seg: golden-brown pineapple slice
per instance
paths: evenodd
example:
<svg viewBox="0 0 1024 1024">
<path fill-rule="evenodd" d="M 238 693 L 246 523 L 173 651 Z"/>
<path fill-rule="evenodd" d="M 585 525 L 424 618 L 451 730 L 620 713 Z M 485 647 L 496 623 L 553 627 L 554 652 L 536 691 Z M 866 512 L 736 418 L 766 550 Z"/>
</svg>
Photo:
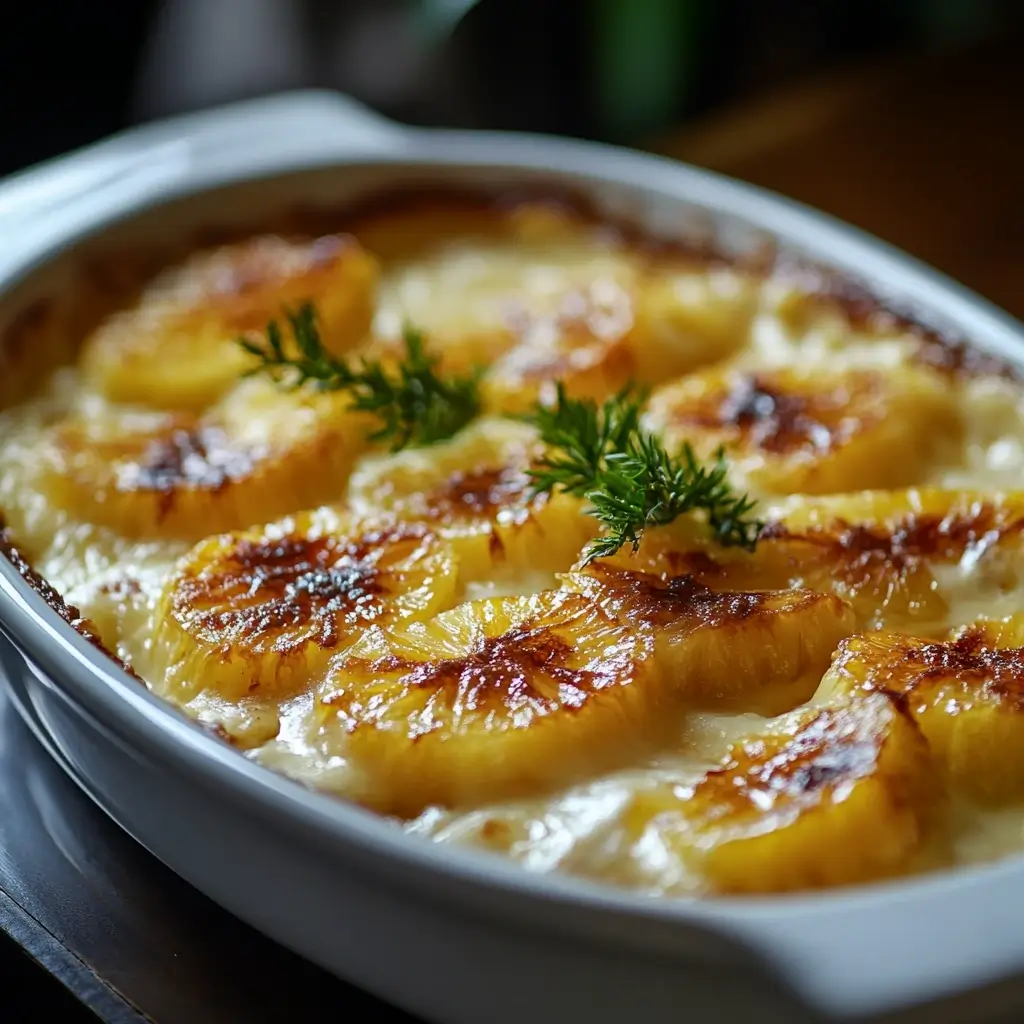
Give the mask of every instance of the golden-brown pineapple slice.
<svg viewBox="0 0 1024 1024">
<path fill-rule="evenodd" d="M 814 366 L 833 371 L 840 367 L 874 369 L 886 374 L 891 368 L 916 362 L 922 346 L 929 344 L 905 321 L 882 308 L 873 296 L 827 273 L 823 275 L 812 268 L 791 266 L 769 276 L 762 289 L 756 328 L 751 334 L 751 345 L 747 355 L 760 366 Z"/>
<path fill-rule="evenodd" d="M 791 590 L 780 592 L 711 590 L 692 576 L 661 577 L 599 561 L 565 577 L 567 586 L 595 600 L 612 616 L 637 628 L 649 628 L 655 636 L 655 657 L 659 670 L 671 677 L 694 708 L 748 711 L 769 715 L 787 711 L 811 697 L 839 641 L 855 629 L 853 613 L 847 604 L 836 597 L 806 590 Z"/>
<path fill-rule="evenodd" d="M 688 442 L 704 457 L 724 446 L 736 480 L 762 494 L 826 494 L 872 488 L 891 488 L 924 482 L 933 466 L 960 437 L 961 425 L 954 393 L 936 372 L 906 366 L 886 371 L 852 370 L 841 373 L 790 368 L 759 372 L 733 368 L 703 371 L 664 387 L 652 396 L 646 423 L 672 447 Z"/>
<path fill-rule="evenodd" d="M 880 693 L 821 707 L 792 712 L 763 732 L 737 743 L 723 761 L 692 787 L 667 787 L 640 794 L 626 813 L 627 828 L 637 837 L 654 828 L 667 848 L 713 890 L 722 893 L 768 893 L 860 883 L 904 872 L 924 853 L 942 799 L 935 783 L 928 743 L 898 702 Z"/>
<path fill-rule="evenodd" d="M 484 382 L 484 394 L 491 409 L 520 411 L 537 400 L 549 402 L 559 381 L 573 397 L 603 398 L 631 381 L 657 383 L 728 355 L 743 341 L 756 301 L 756 288 L 750 281 L 724 268 L 655 268 L 639 274 L 607 273 L 564 293 L 554 309 L 535 310 L 525 306 L 508 321 L 515 334 L 515 344 L 493 366 Z"/>
<path fill-rule="evenodd" d="M 632 379 L 658 382 L 730 353 L 743 341 L 756 305 L 758 286 L 753 278 L 723 266 L 710 267 L 699 261 L 662 258 L 635 250 L 624 237 L 605 231 L 558 204 L 527 202 L 482 216 L 480 211 L 452 210 L 456 230 L 439 233 L 436 214 L 423 211 L 373 218 L 358 231 L 365 245 L 388 258 L 375 325 L 374 352 L 399 351 L 403 322 L 425 330 L 429 347 L 451 371 L 476 365 L 491 367 L 483 389 L 491 409 L 518 410 L 551 393 L 554 380 L 562 380 L 571 394 L 601 397 Z"/>
<path fill-rule="evenodd" d="M 630 349 L 635 359 L 637 379 L 654 384 L 724 359 L 734 353 L 746 340 L 757 305 L 760 286 L 755 277 L 725 266 L 671 265 L 654 267 L 639 283 L 634 302 L 634 325 L 629 337 Z"/>
<path fill-rule="evenodd" d="M 110 401 L 181 410 L 200 410 L 223 395 L 254 360 L 236 343 L 239 337 L 262 333 L 270 319 L 281 317 L 283 307 L 296 307 L 307 300 L 316 303 L 325 347 L 338 355 L 360 342 L 370 329 L 374 308 L 378 269 L 375 260 L 350 237 L 333 235 L 296 243 L 274 236 L 259 237 L 243 243 L 201 253 L 158 277 L 146 290 L 135 307 L 105 320 L 84 343 L 80 361 L 86 380 Z"/>
<path fill-rule="evenodd" d="M 483 383 L 485 402 L 489 409 L 508 412 L 524 411 L 537 401 L 548 402 L 554 399 L 556 383 L 562 383 L 570 396 L 599 398 L 619 390 L 638 375 L 637 361 L 629 337 L 634 325 L 633 296 L 629 287 L 609 276 L 599 278 L 578 289 L 564 294 L 555 310 L 538 313 L 525 307 L 511 320 L 516 336 L 515 344 L 491 366 Z"/>
<path fill-rule="evenodd" d="M 911 490 L 879 491 L 794 500 L 766 528 L 753 553 L 714 544 L 703 525 L 683 518 L 667 527 L 647 531 L 636 554 L 625 548 L 607 562 L 665 576 L 690 574 L 715 589 L 775 589 L 805 586 L 841 597 L 853 605 L 859 628 L 910 627 L 938 635 L 948 628 L 952 593 L 963 594 L 965 586 L 978 599 L 1012 593 L 1021 583 L 1020 539 L 1024 526 L 1024 493 L 986 495 L 976 491 Z"/>
<path fill-rule="evenodd" d="M 1024 620 L 1024 616 L 1018 615 L 1005 619 L 977 623 L 957 629 L 943 642 L 895 634 L 853 636 L 842 644 L 832 668 L 822 682 L 820 696 L 825 699 L 838 692 L 879 691 L 898 696 L 923 731 L 953 787 L 984 804 L 1003 804 L 1024 799 Z"/>
<path fill-rule="evenodd" d="M 516 337 L 513 346 L 492 366 L 484 381 L 485 399 L 491 409 L 520 412 L 536 401 L 549 402 L 554 396 L 556 383 L 562 383 L 570 396 L 603 398 L 631 381 L 656 383 L 728 355 L 743 339 L 744 311 L 752 294 L 735 278 L 722 278 L 705 269 L 673 273 L 655 270 L 645 274 L 601 276 L 562 295 L 555 309 L 535 310 L 525 306 L 508 319 Z M 734 301 L 737 308 L 727 313 L 724 308 Z"/>
<path fill-rule="evenodd" d="M 347 757 L 359 773 L 361 799 L 383 809 L 408 816 L 433 803 L 462 806 L 526 795 L 636 761 L 645 752 L 678 738 L 683 712 L 708 705 L 725 706 L 744 689 L 744 705 L 788 703 L 798 680 L 800 697 L 814 687 L 835 643 L 824 638 L 834 626 L 825 615 L 800 615 L 795 607 L 801 595 L 790 595 L 791 614 L 778 611 L 780 622 L 799 618 L 808 635 L 802 639 L 764 628 L 758 612 L 707 609 L 663 608 L 690 620 L 670 627 L 652 615 L 643 620 L 632 606 L 611 612 L 584 593 L 551 590 L 529 598 L 488 599 L 463 605 L 432 620 L 388 631 L 372 630 L 357 646 L 335 659 L 320 694 L 318 709 L 330 752 Z"/>
<path fill-rule="evenodd" d="M 44 450 L 42 487 L 53 502 L 74 517 L 102 524 L 127 537 L 192 539 L 261 522 L 294 511 L 341 498 L 354 460 L 366 447 L 371 420 L 348 411 L 349 400 L 343 394 L 311 391 L 284 392 L 268 381 L 253 378 L 242 383 L 205 416 L 198 418 L 189 414 L 144 414 L 106 409 L 65 419 L 53 427 Z"/>
<path fill-rule="evenodd" d="M 411 324 L 425 332 L 427 347 L 450 373 L 493 364 L 512 349 L 527 347 L 530 358 L 551 358 L 547 348 L 564 323 L 579 320 L 580 306 L 595 287 L 613 296 L 602 300 L 594 314 L 607 319 L 619 314 L 618 298 L 628 291 L 637 274 L 637 258 L 613 240 L 599 240 L 589 228 L 574 223 L 538 224 L 518 230 L 509 218 L 497 233 L 444 238 L 426 247 L 430 255 L 412 260 L 399 260 L 388 266 L 382 281 L 371 354 L 400 353 L 403 325 Z M 422 240 L 411 239 L 412 249 L 422 249 Z"/>
<path fill-rule="evenodd" d="M 427 521 L 457 551 L 462 581 L 527 579 L 531 575 L 565 571 L 575 562 L 582 547 L 596 532 L 596 520 L 582 513 L 582 502 L 566 494 L 534 495 L 528 469 L 539 450 L 534 429 L 514 421 L 484 417 L 446 443 L 366 460 L 350 480 L 350 504 L 359 515 L 384 510 L 403 519 Z"/>
<path fill-rule="evenodd" d="M 334 660 L 318 696 L 317 712 L 327 749 L 348 759 L 357 774 L 360 800 L 385 812 L 411 817 L 428 805 L 466 806 L 536 793 L 583 776 L 629 763 L 667 740 L 679 729 L 678 702 L 652 671 L 649 637 L 614 621 L 586 597 L 549 590 L 530 598 L 491 598 L 462 605 L 428 621 L 386 630 L 371 628 L 354 648 Z"/>
<path fill-rule="evenodd" d="M 331 655 L 353 644 L 370 625 L 392 625 L 433 615 L 454 603 L 457 580 L 456 562 L 444 542 L 420 524 L 379 525 L 346 521 L 326 511 L 302 514 L 263 528 L 205 539 L 179 561 L 165 588 L 157 612 L 153 656 L 161 662 L 159 676 L 169 691 L 182 700 L 206 690 L 233 701 L 250 696 L 282 696 L 296 691 L 324 670 Z"/>
</svg>

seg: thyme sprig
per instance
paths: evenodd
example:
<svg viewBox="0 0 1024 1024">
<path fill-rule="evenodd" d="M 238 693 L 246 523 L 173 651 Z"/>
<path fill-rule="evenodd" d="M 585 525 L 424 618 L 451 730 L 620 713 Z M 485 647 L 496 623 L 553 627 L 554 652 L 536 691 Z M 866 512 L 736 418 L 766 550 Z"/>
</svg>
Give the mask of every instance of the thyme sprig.
<svg viewBox="0 0 1024 1024">
<path fill-rule="evenodd" d="M 569 398 L 560 384 L 554 406 L 535 409 L 528 417 L 550 450 L 531 472 L 536 493 L 562 491 L 585 498 L 591 505 L 590 513 L 604 526 L 604 533 L 587 545 L 582 564 L 613 554 L 628 543 L 637 551 L 645 528 L 667 524 L 690 512 L 702 513 L 718 544 L 753 550 L 764 524 L 751 516 L 756 501 L 731 489 L 724 453 L 719 449 L 711 466 L 703 465 L 687 442 L 676 456 L 669 453 L 658 438 L 642 429 L 639 416 L 646 396 L 627 389 L 598 406 L 593 400 Z"/>
<path fill-rule="evenodd" d="M 286 347 L 283 329 L 276 319 L 267 324 L 264 343 L 247 338 L 238 339 L 242 347 L 261 362 L 248 373 L 268 372 L 277 381 L 298 387 L 311 382 L 322 389 L 346 391 L 351 398 L 351 409 L 372 414 L 380 420 L 380 427 L 369 435 L 370 441 L 389 442 L 392 453 L 411 445 L 427 446 L 450 438 L 479 414 L 481 405 L 479 390 L 480 373 L 443 376 L 437 371 L 438 360 L 427 353 L 422 333 L 409 325 L 403 331 L 405 356 L 392 370 L 379 361 L 360 359 L 349 362 L 332 355 L 323 343 L 315 307 L 309 303 L 283 313 L 295 348 Z"/>
<path fill-rule="evenodd" d="M 665 525 L 686 514 L 700 513 L 719 544 L 753 550 L 765 524 L 752 516 L 756 501 L 732 489 L 723 450 L 719 449 L 711 465 L 704 465 L 687 442 L 677 454 L 671 454 L 657 437 L 643 429 L 640 417 L 647 393 L 628 387 L 600 404 L 590 399 L 571 399 L 559 383 L 554 404 L 538 404 L 523 418 L 535 426 L 547 451 L 530 470 L 534 493 L 565 492 L 585 499 L 605 531 L 585 548 L 583 563 L 612 555 L 628 543 L 635 552 L 647 527 Z M 481 412 L 480 371 L 466 375 L 441 376 L 437 358 L 427 354 L 422 333 L 409 326 L 404 331 L 405 357 L 393 368 L 365 358 L 350 363 L 333 355 L 323 343 L 314 306 L 308 303 L 283 315 L 295 346 L 286 346 L 283 327 L 275 319 L 267 325 L 265 343 L 246 338 L 238 342 L 260 362 L 249 373 L 265 372 L 285 384 L 347 391 L 352 409 L 376 415 L 381 426 L 369 436 L 372 441 L 389 442 L 392 453 L 409 445 L 426 446 L 451 438 Z"/>
</svg>

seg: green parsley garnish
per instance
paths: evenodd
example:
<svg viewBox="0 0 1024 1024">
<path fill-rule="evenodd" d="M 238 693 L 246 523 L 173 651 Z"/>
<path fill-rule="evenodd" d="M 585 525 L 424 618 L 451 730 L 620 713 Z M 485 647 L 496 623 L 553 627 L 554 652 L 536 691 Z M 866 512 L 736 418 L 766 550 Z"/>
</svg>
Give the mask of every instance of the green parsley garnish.
<svg viewBox="0 0 1024 1024">
<path fill-rule="evenodd" d="M 627 389 L 599 405 L 591 400 L 569 399 L 560 384 L 554 406 L 537 408 L 526 418 L 538 428 L 542 441 L 552 449 L 531 472 L 536 492 L 564 491 L 588 499 L 592 514 L 606 530 L 585 548 L 583 564 L 615 553 L 628 542 L 636 552 L 645 528 L 668 524 L 688 512 L 701 511 L 719 544 L 753 550 L 764 524 L 750 517 L 756 503 L 746 495 L 734 494 L 728 481 L 723 451 L 719 450 L 711 467 L 702 466 L 690 445 L 685 443 L 678 456 L 671 456 L 659 439 L 640 428 L 640 413 L 645 397 Z"/>
<path fill-rule="evenodd" d="M 310 382 L 323 389 L 349 392 L 352 410 L 371 413 L 381 421 L 381 427 L 369 435 L 371 441 L 389 441 L 392 453 L 411 445 L 427 446 L 450 438 L 477 416 L 480 410 L 479 373 L 442 377 L 437 371 L 438 360 L 426 353 L 422 332 L 407 326 L 403 333 L 405 357 L 392 372 L 381 363 L 364 359 L 349 363 L 332 355 L 323 345 L 314 305 L 307 303 L 296 309 L 283 312 L 298 355 L 286 352 L 282 328 L 276 319 L 267 324 L 265 343 L 239 338 L 239 344 L 261 361 L 250 373 L 267 372 L 276 379 L 298 387 Z"/>
</svg>

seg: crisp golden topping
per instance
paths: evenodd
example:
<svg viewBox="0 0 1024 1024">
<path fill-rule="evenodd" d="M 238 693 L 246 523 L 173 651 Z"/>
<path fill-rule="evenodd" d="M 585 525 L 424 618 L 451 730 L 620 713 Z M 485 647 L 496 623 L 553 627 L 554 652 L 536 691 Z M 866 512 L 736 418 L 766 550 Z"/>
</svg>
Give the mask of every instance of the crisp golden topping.
<svg viewBox="0 0 1024 1024">
<path fill-rule="evenodd" d="M 455 472 L 439 487 L 424 494 L 423 502 L 427 519 L 448 522 L 464 519 L 486 518 L 493 519 L 501 516 L 502 522 L 523 524 L 533 511 L 546 503 L 547 495 L 533 495 L 531 478 L 519 464 Z"/>
<path fill-rule="evenodd" d="M 370 624 L 392 624 L 437 613 L 453 601 L 456 569 L 445 545 L 423 525 L 402 523 L 380 527 L 339 522 L 325 529 L 306 516 L 295 521 L 239 535 L 225 535 L 200 543 L 179 565 L 166 590 L 159 611 L 161 651 L 178 686 L 198 690 L 206 688 L 227 694 L 294 689 L 324 667 L 330 653 L 353 643 Z"/>
<path fill-rule="evenodd" d="M 137 460 L 122 464 L 117 474 L 116 485 L 119 491 L 152 491 L 171 493 L 183 486 L 196 489 L 216 491 L 251 474 L 261 453 L 258 449 L 246 449 L 232 443 L 222 428 L 196 425 L 191 428 L 175 428 L 167 434 L 147 440 Z M 118 444 L 122 452 L 126 446 Z"/>
<path fill-rule="evenodd" d="M 458 705 L 461 714 L 484 715 L 498 708 L 519 720 L 515 727 L 524 728 L 561 709 L 578 710 L 600 691 L 632 682 L 639 672 L 639 662 L 634 659 L 636 645 L 627 641 L 622 628 L 608 624 L 603 627 L 604 645 L 597 660 L 580 659 L 572 634 L 573 626 L 593 619 L 595 611 L 583 598 L 567 597 L 562 600 L 557 617 L 531 616 L 497 636 L 482 635 L 466 653 L 445 660 L 427 662 L 390 655 L 371 660 L 348 657 L 340 671 L 370 676 L 397 675 L 397 685 L 404 691 L 425 690 L 434 692 L 433 700 L 450 707 Z M 357 705 L 336 692 L 322 699 L 326 706 L 348 706 L 347 722 L 351 728 L 387 718 L 387 707 L 374 701 Z M 443 717 L 416 717 L 410 735 L 412 739 L 445 728 Z"/>
<path fill-rule="evenodd" d="M 353 759 L 365 776 L 363 799 L 380 808 L 409 816 L 434 801 L 452 806 L 542 791 L 595 770 L 622 764 L 657 745 L 672 728 L 672 717 L 658 712 L 673 703 L 649 663 L 650 640 L 604 614 L 596 604 L 578 595 L 547 592 L 532 598 L 490 599 L 461 606 L 430 621 L 388 631 L 371 629 L 354 648 L 334 660 L 318 696 L 319 713 L 332 748 Z"/>
<path fill-rule="evenodd" d="M 129 538 L 178 538 L 192 541 L 219 531 L 235 529 L 340 497 L 355 458 L 366 447 L 364 418 L 348 411 L 347 403 L 330 393 L 307 395 L 293 401 L 258 381 L 245 381 L 202 418 L 186 413 L 140 413 L 132 408 L 66 418 L 46 433 L 42 460 L 44 488 L 56 505 Z"/>
<path fill-rule="evenodd" d="M 776 591 L 741 591 L 710 588 L 691 576 L 658 576 L 599 561 L 566 577 L 567 586 L 590 597 L 609 613 L 636 629 L 650 630 L 655 640 L 655 663 L 671 677 L 691 707 L 753 711 L 762 714 L 776 714 L 791 709 L 810 697 L 839 640 L 853 632 L 855 621 L 850 605 L 836 597 L 803 589 Z"/>
<path fill-rule="evenodd" d="M 667 845 L 720 892 L 782 891 L 845 884 L 901 873 L 911 867 L 933 831 L 939 797 L 926 741 L 898 703 L 884 695 L 876 694 L 828 707 L 796 712 L 775 724 L 775 728 L 736 744 L 723 761 L 692 788 L 682 792 L 653 791 L 640 797 L 629 813 L 632 828 L 640 833 L 652 826 L 661 829 Z"/>
<path fill-rule="evenodd" d="M 728 432 L 747 447 L 775 454 L 809 451 L 820 455 L 846 444 L 861 430 L 870 429 L 885 413 L 875 402 L 882 390 L 880 375 L 872 373 L 853 374 L 820 390 L 795 390 L 779 379 L 778 375 L 740 373 L 728 380 L 724 390 L 701 396 L 690 406 L 680 405 L 670 412 L 671 425 L 678 428 L 693 426 Z M 850 418 L 850 408 L 863 405 L 864 412 L 858 419 Z"/>
<path fill-rule="evenodd" d="M 238 542 L 218 565 L 215 575 L 205 570 L 184 574 L 175 592 L 173 602 L 174 615 L 189 622 L 190 629 L 200 638 L 239 636 L 255 651 L 267 644 L 280 653 L 310 641 L 330 650 L 338 645 L 342 628 L 375 621 L 384 611 L 385 588 L 378 565 L 384 545 L 401 545 L 411 551 L 422 543 L 424 532 L 401 527 L 352 538 L 298 536 L 245 538 Z M 295 626 L 304 626 L 303 634 L 276 636 L 279 632 Z"/>
<path fill-rule="evenodd" d="M 153 280 L 134 307 L 106 319 L 83 343 L 81 361 L 86 380 L 108 399 L 170 409 L 201 410 L 225 394 L 253 361 L 236 343 L 237 337 L 260 333 L 282 308 L 315 299 L 319 302 L 325 345 L 334 353 L 344 352 L 362 340 L 370 329 L 379 268 L 351 237 L 332 235 L 297 242 L 271 235 L 197 254 Z"/>
<path fill-rule="evenodd" d="M 771 603 L 772 595 L 767 592 L 714 591 L 690 575 L 663 577 L 648 573 L 629 570 L 599 560 L 574 579 L 585 593 L 601 598 L 620 612 L 657 627 L 694 628 L 703 625 L 718 627 L 731 623 L 739 623 L 765 610 Z"/>
<path fill-rule="evenodd" d="M 749 485 L 772 494 L 823 494 L 915 484 L 960 441 L 962 426 L 955 398 L 940 375 L 923 369 L 905 367 L 883 371 L 852 368 L 840 372 L 796 366 L 759 371 L 737 368 L 713 368 L 665 385 L 652 396 L 649 422 L 672 443 L 690 442 L 702 455 L 723 446 Z"/>
<path fill-rule="evenodd" d="M 985 803 L 1004 804 L 1024 797 L 1024 770 L 1017 752 L 1024 739 L 1024 620 L 1018 615 L 1007 619 L 974 623 L 954 631 L 941 642 L 895 634 L 856 636 L 841 644 L 832 668 L 822 683 L 822 695 L 851 692 L 882 692 L 897 697 L 920 726 L 954 787 Z"/>
<path fill-rule="evenodd" d="M 948 628 L 950 612 L 948 590 L 940 585 L 936 574 L 945 566 L 963 565 L 975 567 L 979 591 L 985 584 L 996 594 L 1014 585 L 1019 573 L 1017 554 L 1024 521 L 1024 503 L 1017 494 L 986 498 L 971 491 L 870 492 L 804 501 L 767 524 L 753 553 L 716 548 L 688 525 L 650 533 L 636 556 L 626 551 L 612 560 L 615 564 L 668 576 L 691 575 L 714 589 L 776 589 L 802 585 L 850 600 L 861 626 L 913 626 L 929 631 Z"/>
</svg>

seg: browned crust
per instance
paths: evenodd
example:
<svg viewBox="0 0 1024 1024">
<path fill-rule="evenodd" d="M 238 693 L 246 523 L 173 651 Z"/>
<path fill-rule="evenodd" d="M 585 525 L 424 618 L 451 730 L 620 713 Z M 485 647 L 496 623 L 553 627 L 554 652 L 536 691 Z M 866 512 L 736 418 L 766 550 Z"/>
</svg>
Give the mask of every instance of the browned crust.
<svg viewBox="0 0 1024 1024">
<path fill-rule="evenodd" d="M 385 618 L 387 595 L 397 581 L 389 575 L 389 564 L 408 556 L 431 536 L 423 523 L 401 523 L 348 538 L 329 535 L 313 538 L 300 534 L 240 539 L 199 573 L 186 572 L 177 580 L 172 599 L 173 614 L 192 632 L 216 637 L 231 635 L 232 642 L 256 646 L 271 643 L 273 651 L 283 657 L 312 643 L 327 651 L 336 648 L 342 637 L 342 625 L 348 630 L 366 627 Z"/>
<path fill-rule="evenodd" d="M 632 682 L 642 668 L 637 655 L 641 641 L 618 645 L 596 667 L 580 668 L 573 664 L 579 651 L 561 633 L 575 622 L 593 617 L 608 625 L 612 624 L 596 605 L 580 595 L 567 598 L 554 613 L 535 615 L 496 636 L 482 636 L 472 650 L 461 656 L 421 662 L 392 655 L 373 660 L 351 657 L 339 664 L 340 673 L 374 679 L 390 676 L 398 693 L 420 690 L 439 696 L 430 703 L 460 713 L 486 714 L 489 710 L 512 715 L 525 704 L 541 709 L 544 715 L 557 710 L 572 712 L 581 711 L 597 693 Z M 326 706 L 353 704 L 352 695 L 342 690 L 323 699 Z M 376 715 L 351 716 L 348 725 L 353 731 Z M 415 733 L 409 737 L 414 740 L 427 733 Z M 435 714 L 433 730 L 441 726 Z"/>
<path fill-rule="evenodd" d="M 887 647 L 880 657 L 872 658 L 872 649 L 865 650 L 854 638 L 841 643 L 836 660 L 838 670 L 851 660 L 864 662 L 867 675 L 862 688 L 883 692 L 900 698 L 907 707 L 935 697 L 944 686 L 954 682 L 957 689 L 1017 713 L 1024 711 L 1024 648 L 999 648 L 993 645 L 983 626 L 974 626 L 966 629 L 953 639 L 945 642 L 924 642 L 906 638 Z"/>
<path fill-rule="evenodd" d="M 869 702 L 855 702 L 834 707 L 826 707 L 809 714 L 793 734 L 768 735 L 736 744 L 724 764 L 708 772 L 693 791 L 694 809 L 705 814 L 707 823 L 726 824 L 731 819 L 757 818 L 764 814 L 766 805 L 776 812 L 791 804 L 804 808 L 818 803 L 838 786 L 851 784 L 874 773 L 887 737 L 890 717 Z M 918 729 L 897 700 L 889 700 L 890 713 L 906 718 L 916 734 Z"/>
<path fill-rule="evenodd" d="M 532 480 L 524 466 L 513 464 L 496 467 L 487 467 L 453 473 L 442 485 L 427 493 L 424 499 L 424 517 L 433 522 L 451 523 L 465 519 L 492 518 L 514 506 L 516 526 L 526 522 L 534 511 L 547 502 L 547 494 L 533 494 Z"/>
<path fill-rule="evenodd" d="M 948 561 L 962 557 L 969 546 L 985 538 L 997 543 L 1024 530 L 1024 517 L 1010 514 L 992 502 L 984 502 L 958 514 L 909 514 L 890 524 L 872 524 L 854 523 L 838 518 L 829 524 L 800 531 L 790 531 L 783 522 L 769 523 L 762 532 L 761 540 L 783 540 L 800 542 L 831 550 L 837 563 L 855 565 L 882 558 L 895 568 L 903 568 L 921 558 L 937 558 Z"/>
<path fill-rule="evenodd" d="M 129 464 L 131 471 L 118 475 L 118 490 L 124 492 L 158 492 L 171 498 L 179 488 L 218 492 L 230 484 L 246 479 L 252 474 L 261 453 L 252 449 L 246 449 L 232 443 L 223 428 L 198 424 L 188 428 L 179 428 L 153 438 L 147 444 L 138 462 Z"/>
<path fill-rule="evenodd" d="M 997 376 L 1019 381 L 1024 379 L 1021 368 L 1006 359 L 980 350 L 961 334 L 929 324 L 913 309 L 883 300 L 857 279 L 834 270 L 780 254 L 773 265 L 774 274 L 793 282 L 814 305 L 830 307 L 838 311 L 852 328 L 872 333 L 906 333 L 916 338 L 918 344 L 913 357 L 916 362 L 955 378 L 967 378 L 979 376 Z"/>
<path fill-rule="evenodd" d="M 794 391 L 772 373 L 734 375 L 725 382 L 725 386 L 669 412 L 673 425 L 687 425 L 732 433 L 746 447 L 772 454 L 783 455 L 806 450 L 825 455 L 849 442 L 853 433 L 871 426 L 880 419 L 880 412 L 869 415 L 863 411 L 854 419 L 849 413 L 883 391 L 883 383 L 877 374 L 849 374 L 838 387 L 811 391 Z"/>
<path fill-rule="evenodd" d="M 59 592 L 33 568 L 13 541 L 9 530 L 0 513 L 0 554 L 10 562 L 26 582 L 46 603 L 55 612 L 78 633 L 98 650 L 111 659 L 138 681 L 142 681 L 134 669 L 108 648 L 102 640 L 94 623 L 82 614 L 78 608 L 67 603 Z"/>
<path fill-rule="evenodd" d="M 657 627 L 704 626 L 719 627 L 728 623 L 739 623 L 765 611 L 773 595 L 769 592 L 712 590 L 691 575 L 676 575 L 666 579 L 654 574 L 622 568 L 602 561 L 596 561 L 584 573 L 599 582 L 598 599 L 606 598 L 633 618 Z"/>
</svg>

